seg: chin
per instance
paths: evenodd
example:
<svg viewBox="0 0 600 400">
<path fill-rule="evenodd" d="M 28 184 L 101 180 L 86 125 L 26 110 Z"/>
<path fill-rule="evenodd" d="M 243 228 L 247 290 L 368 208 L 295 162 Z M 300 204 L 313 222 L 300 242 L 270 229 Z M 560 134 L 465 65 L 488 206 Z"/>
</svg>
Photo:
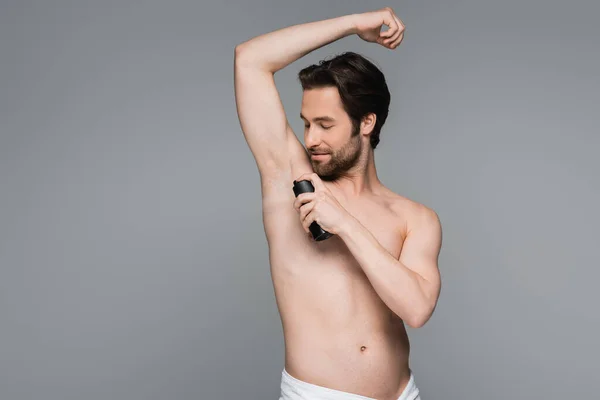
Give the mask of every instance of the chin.
<svg viewBox="0 0 600 400">
<path fill-rule="evenodd" d="M 338 178 L 340 176 L 334 171 L 323 171 L 325 170 L 314 169 L 315 173 L 318 175 L 321 180 L 326 181 L 332 181 Z"/>
</svg>

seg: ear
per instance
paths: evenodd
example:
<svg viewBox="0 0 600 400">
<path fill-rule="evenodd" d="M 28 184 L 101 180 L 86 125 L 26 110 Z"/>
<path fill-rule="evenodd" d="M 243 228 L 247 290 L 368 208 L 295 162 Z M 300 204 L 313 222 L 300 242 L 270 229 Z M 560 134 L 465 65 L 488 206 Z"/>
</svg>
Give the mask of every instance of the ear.
<svg viewBox="0 0 600 400">
<path fill-rule="evenodd" d="M 376 114 L 372 113 L 369 113 L 363 117 L 361 123 L 361 128 L 360 130 L 363 135 L 369 135 L 372 131 L 374 128 L 376 121 Z"/>
</svg>

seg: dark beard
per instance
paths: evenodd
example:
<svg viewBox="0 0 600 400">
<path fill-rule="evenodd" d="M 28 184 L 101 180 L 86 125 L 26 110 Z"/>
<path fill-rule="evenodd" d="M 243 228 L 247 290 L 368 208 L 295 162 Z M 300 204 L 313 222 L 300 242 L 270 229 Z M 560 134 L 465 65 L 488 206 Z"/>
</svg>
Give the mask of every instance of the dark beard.
<svg viewBox="0 0 600 400">
<path fill-rule="evenodd" d="M 334 181 L 340 177 L 357 164 L 361 154 L 362 144 L 360 136 L 353 133 L 353 134 L 347 143 L 341 148 L 330 154 L 330 158 L 327 162 L 315 161 L 311 161 L 314 170 L 323 181 Z"/>
</svg>

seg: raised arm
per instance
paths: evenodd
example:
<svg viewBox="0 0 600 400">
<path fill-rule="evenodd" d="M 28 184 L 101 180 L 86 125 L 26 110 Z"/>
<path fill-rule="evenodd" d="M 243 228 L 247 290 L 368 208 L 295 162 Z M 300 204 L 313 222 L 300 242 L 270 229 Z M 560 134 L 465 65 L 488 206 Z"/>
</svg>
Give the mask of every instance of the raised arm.
<svg viewBox="0 0 600 400">
<path fill-rule="evenodd" d="M 313 171 L 306 152 L 292 130 L 286 118 L 285 112 L 274 82 L 274 73 L 315 49 L 355 32 L 355 15 L 349 15 L 340 17 L 288 27 L 256 37 L 235 47 L 235 62 L 234 83 L 237 111 L 243 133 L 257 164 L 260 173 L 264 191 L 269 191 L 275 182 L 287 185 L 286 190 L 290 191 L 291 183 L 290 177 Z"/>
</svg>

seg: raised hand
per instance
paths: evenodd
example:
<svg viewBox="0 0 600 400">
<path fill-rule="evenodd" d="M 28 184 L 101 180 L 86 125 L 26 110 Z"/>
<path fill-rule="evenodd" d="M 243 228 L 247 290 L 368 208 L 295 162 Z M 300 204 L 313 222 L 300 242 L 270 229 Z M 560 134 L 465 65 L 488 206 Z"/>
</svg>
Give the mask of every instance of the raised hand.
<svg viewBox="0 0 600 400">
<path fill-rule="evenodd" d="M 356 33 L 362 39 L 368 42 L 378 43 L 383 46 L 390 49 L 395 49 L 402 41 L 404 37 L 405 26 L 390 7 L 385 8 L 356 15 Z M 382 32 L 382 28 L 385 24 L 388 28 L 386 31 Z"/>
</svg>

